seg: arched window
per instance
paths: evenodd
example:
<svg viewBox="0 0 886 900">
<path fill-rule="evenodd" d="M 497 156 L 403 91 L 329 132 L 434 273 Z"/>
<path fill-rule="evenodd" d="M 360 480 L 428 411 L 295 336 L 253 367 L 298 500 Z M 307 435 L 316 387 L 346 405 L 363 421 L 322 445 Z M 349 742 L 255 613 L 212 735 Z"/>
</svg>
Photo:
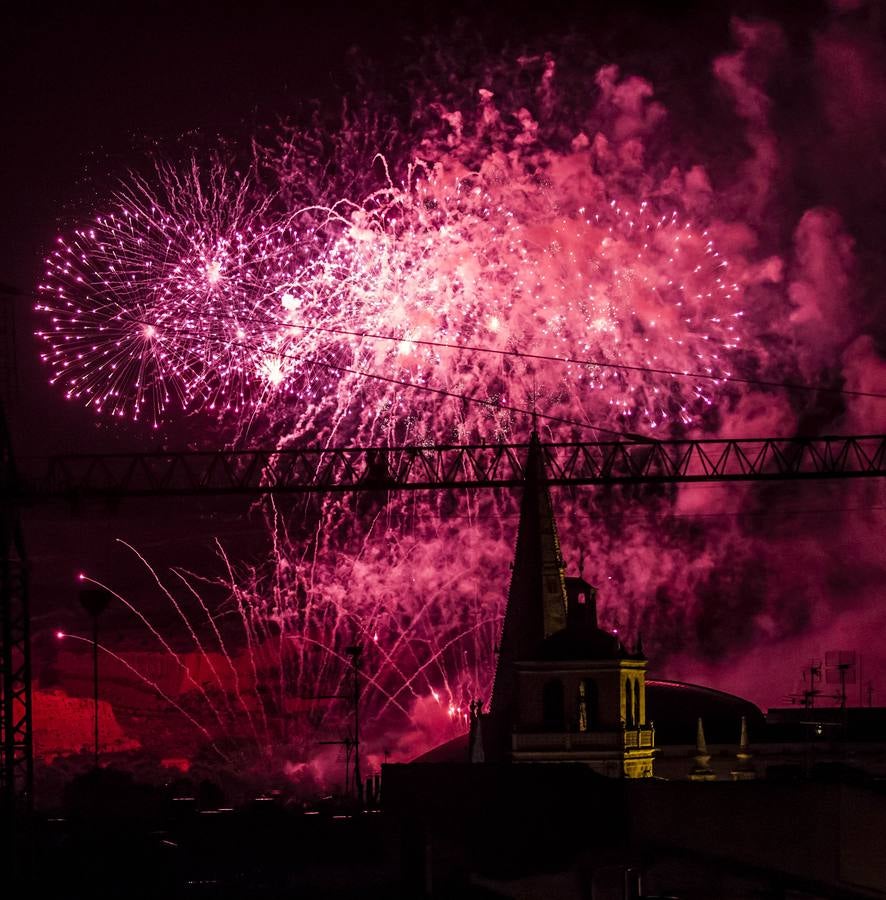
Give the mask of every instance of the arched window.
<svg viewBox="0 0 886 900">
<path fill-rule="evenodd" d="M 549 731 L 565 731 L 564 691 L 562 682 L 558 679 L 551 679 L 544 684 L 542 696 L 542 714 L 544 728 Z"/>
<path fill-rule="evenodd" d="M 598 692 L 596 682 L 590 679 L 584 679 L 579 683 L 578 694 L 578 731 L 592 731 L 597 725 Z"/>
<path fill-rule="evenodd" d="M 625 726 L 628 728 L 634 728 L 634 715 L 633 692 L 631 679 L 626 679 L 624 691 L 625 695 L 624 707 L 625 713 Z"/>
<path fill-rule="evenodd" d="M 633 693 L 634 697 L 634 711 L 633 715 L 634 721 L 634 725 L 638 728 L 641 724 L 641 700 L 639 679 L 634 681 Z"/>
</svg>

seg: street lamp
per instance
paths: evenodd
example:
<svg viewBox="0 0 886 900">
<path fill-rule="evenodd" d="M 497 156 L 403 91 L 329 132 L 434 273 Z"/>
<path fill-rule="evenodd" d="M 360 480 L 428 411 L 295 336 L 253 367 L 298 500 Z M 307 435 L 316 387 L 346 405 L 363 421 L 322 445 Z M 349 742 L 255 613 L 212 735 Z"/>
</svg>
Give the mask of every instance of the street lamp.
<svg viewBox="0 0 886 900">
<path fill-rule="evenodd" d="M 359 718 L 360 684 L 359 677 L 362 646 L 357 643 L 346 648 L 345 652 L 351 658 L 353 673 L 353 705 L 354 727 L 354 764 L 353 769 L 358 807 L 362 809 L 364 799 L 362 778 L 360 766 L 360 727 Z"/>
<path fill-rule="evenodd" d="M 93 672 L 94 726 L 94 766 L 97 770 L 99 766 L 99 700 L 98 677 L 98 627 L 99 617 L 106 608 L 110 600 L 110 594 L 103 590 L 97 589 L 81 589 L 79 597 L 81 605 L 92 618 Z"/>
</svg>

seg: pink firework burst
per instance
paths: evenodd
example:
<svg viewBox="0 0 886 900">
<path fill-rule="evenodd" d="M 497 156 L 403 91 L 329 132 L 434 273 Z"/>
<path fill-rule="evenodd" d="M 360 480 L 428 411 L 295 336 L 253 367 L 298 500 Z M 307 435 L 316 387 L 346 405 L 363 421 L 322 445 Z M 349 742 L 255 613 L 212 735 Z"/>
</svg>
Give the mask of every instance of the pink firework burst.
<svg viewBox="0 0 886 900">
<path fill-rule="evenodd" d="M 161 165 L 156 190 L 140 178 L 114 196 L 116 210 L 64 240 L 49 257 L 38 308 L 49 315 L 51 326 L 39 334 L 50 346 L 44 357 L 68 395 L 114 415 L 159 420 L 174 397 L 184 409 L 209 409 L 222 416 L 267 407 L 276 421 L 310 421 L 309 432 L 346 428 L 358 440 L 504 439 L 513 431 L 515 411 L 533 409 L 554 419 L 609 429 L 689 425 L 713 400 L 712 384 L 729 376 L 728 352 L 739 345 L 741 285 L 705 228 L 644 202 L 596 197 L 578 208 L 567 208 L 522 176 L 511 180 L 420 170 L 410 173 L 406 188 L 384 187 L 360 204 L 341 201 L 316 224 L 318 207 L 272 216 L 270 197 L 260 196 L 251 179 L 229 174 L 217 161 L 204 176 L 193 163 L 184 177 Z M 680 381 L 686 373 L 712 378 L 706 383 Z"/>
<path fill-rule="evenodd" d="M 718 383 L 729 379 L 731 352 L 740 346 L 743 286 L 705 227 L 644 201 L 601 199 L 567 211 L 543 193 L 528 194 L 529 185 L 431 173 L 404 189 L 391 188 L 345 214 L 331 218 L 327 229 L 336 231 L 314 263 L 307 285 L 278 287 L 284 324 L 275 340 L 276 359 L 283 360 L 279 381 L 291 367 L 301 377 L 313 366 L 318 372 L 313 390 L 299 390 L 312 430 L 326 426 L 339 432 L 343 425 L 360 440 L 435 441 L 507 438 L 513 431 L 516 411 L 533 409 L 552 419 L 610 430 L 691 426 L 715 400 Z M 272 408 L 282 421 L 291 421 L 294 410 L 287 399 Z"/>
<path fill-rule="evenodd" d="M 260 382 L 265 360 L 263 344 L 267 328 L 265 285 L 293 267 L 299 240 L 285 221 L 268 222 L 269 198 L 261 196 L 250 174 L 239 176 L 216 159 L 204 172 L 194 163 L 183 173 L 158 163 L 154 185 L 136 176 L 113 196 L 111 210 L 68 238 L 59 237 L 56 248 L 48 257 L 37 309 L 49 316 L 50 326 L 37 333 L 49 346 L 43 357 L 67 395 L 112 415 L 159 422 L 172 400 L 186 409 L 208 408 L 221 413 L 238 413 L 254 399 L 253 383 Z"/>
<path fill-rule="evenodd" d="M 137 178 L 113 197 L 112 212 L 66 241 L 50 256 L 39 308 L 50 317 L 45 358 L 67 394 L 108 413 L 158 421 L 176 405 L 221 416 L 241 437 L 257 416 L 267 445 L 434 443 L 521 440 L 536 416 L 558 437 L 633 432 L 664 436 L 707 428 L 745 339 L 743 309 L 753 274 L 735 237 L 711 208 L 692 203 L 643 166 L 632 131 L 620 156 L 569 131 L 550 94 L 554 65 L 545 63 L 541 84 L 503 114 L 492 107 L 492 92 L 482 89 L 475 109 L 425 103 L 425 133 L 412 135 L 413 151 L 392 152 L 390 166 L 368 146 L 395 148 L 369 133 L 330 152 L 337 178 L 324 182 L 326 158 L 313 166 L 293 140 L 260 163 L 269 188 L 216 162 L 206 171 L 158 166 L 156 183 Z M 370 735 L 408 727 L 409 719 L 428 707 L 459 728 L 468 701 L 488 694 L 515 526 L 513 498 L 501 496 L 346 497 L 329 494 L 294 510 L 266 501 L 267 557 L 261 562 L 224 558 L 221 585 L 241 625 L 257 699 L 249 713 L 305 706 L 305 733 L 322 725 L 346 729 L 348 709 L 307 702 L 318 693 L 341 694 L 349 674 L 342 648 L 357 641 L 366 649 L 365 724 Z M 598 110 L 582 116 L 570 96 L 565 115 L 610 132 L 614 148 L 622 127 Z M 579 550 L 606 526 L 588 514 L 570 534 Z M 624 579 L 628 589 L 647 590 L 652 566 L 646 557 Z M 581 509 L 581 500 L 562 498 L 564 505 Z M 525 109 L 537 104 L 539 123 Z"/>
</svg>

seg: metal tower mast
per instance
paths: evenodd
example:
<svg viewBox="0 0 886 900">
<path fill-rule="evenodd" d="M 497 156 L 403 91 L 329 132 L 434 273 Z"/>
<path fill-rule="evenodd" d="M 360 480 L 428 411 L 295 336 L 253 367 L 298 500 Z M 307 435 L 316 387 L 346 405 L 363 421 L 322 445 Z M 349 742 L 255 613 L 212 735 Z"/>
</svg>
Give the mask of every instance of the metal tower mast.
<svg viewBox="0 0 886 900">
<path fill-rule="evenodd" d="M 29 628 L 27 562 L 15 498 L 17 480 L 8 427 L 3 410 L 0 405 L 0 527 L 0 661 L 3 670 L 0 685 L 0 734 L 2 738 L 2 760 L 0 764 L 0 793 L 5 813 L 12 813 L 19 805 L 27 809 L 32 802 L 33 780 L 30 637 Z"/>
<path fill-rule="evenodd" d="M 2 810 L 2 827 L 6 826 L 13 814 L 29 810 L 33 797 L 31 670 L 28 598 L 28 568 L 18 510 L 18 502 L 21 492 L 13 454 L 12 441 L 7 413 L 15 396 L 16 381 L 15 356 L 15 326 L 13 300 L 20 293 L 5 285 L 0 285 L 0 293 L 7 298 L 0 305 L 0 751 L 0 806 Z"/>
</svg>

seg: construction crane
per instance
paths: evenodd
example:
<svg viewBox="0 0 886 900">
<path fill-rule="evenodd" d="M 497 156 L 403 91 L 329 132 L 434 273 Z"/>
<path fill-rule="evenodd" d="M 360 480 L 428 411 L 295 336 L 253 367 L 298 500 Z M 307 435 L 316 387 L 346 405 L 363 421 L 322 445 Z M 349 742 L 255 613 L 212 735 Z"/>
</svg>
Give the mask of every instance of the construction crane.
<svg viewBox="0 0 886 900">
<path fill-rule="evenodd" d="M 49 457 L 40 475 L 18 485 L 18 501 L 28 503 L 60 499 L 120 498 L 142 496 L 247 495 L 351 491 L 508 488 L 522 485 L 527 444 L 261 449 L 199 452 L 101 453 Z M 793 480 L 870 477 L 886 474 L 886 435 L 647 441 L 596 441 L 541 443 L 548 483 L 552 486 Z"/>
</svg>

